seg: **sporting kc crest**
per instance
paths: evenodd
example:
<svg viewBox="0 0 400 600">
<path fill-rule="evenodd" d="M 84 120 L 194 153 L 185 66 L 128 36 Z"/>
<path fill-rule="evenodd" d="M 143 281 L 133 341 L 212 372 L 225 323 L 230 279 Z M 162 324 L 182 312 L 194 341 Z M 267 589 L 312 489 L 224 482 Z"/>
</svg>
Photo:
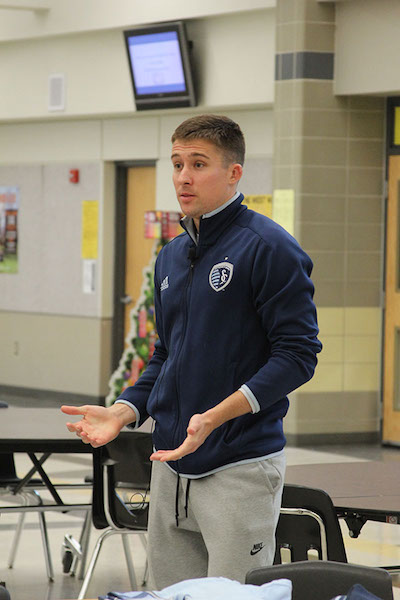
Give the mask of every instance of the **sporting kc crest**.
<svg viewBox="0 0 400 600">
<path fill-rule="evenodd" d="M 209 277 L 209 281 L 210 285 L 214 291 L 218 292 L 222 290 L 228 286 L 232 278 L 234 268 L 232 263 L 226 262 L 222 262 L 213 266 L 210 272 Z"/>
</svg>

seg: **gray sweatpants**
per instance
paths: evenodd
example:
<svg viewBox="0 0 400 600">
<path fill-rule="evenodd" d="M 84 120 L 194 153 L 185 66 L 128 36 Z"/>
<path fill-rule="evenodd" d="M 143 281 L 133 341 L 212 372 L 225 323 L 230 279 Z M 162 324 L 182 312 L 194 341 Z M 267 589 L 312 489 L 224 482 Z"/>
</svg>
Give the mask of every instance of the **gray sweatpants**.
<svg viewBox="0 0 400 600">
<path fill-rule="evenodd" d="M 148 551 L 151 584 L 156 591 L 185 579 L 216 576 L 228 577 L 243 583 L 248 569 L 272 564 L 275 550 L 275 531 L 280 509 L 285 467 L 285 458 L 282 454 L 270 459 L 232 467 L 202 478 L 191 480 L 187 504 L 187 518 L 185 513 L 187 478 L 180 478 L 178 497 L 179 527 L 176 523 L 175 506 L 177 487 L 177 476 L 165 465 L 156 461 L 153 464 L 149 518 Z"/>
</svg>

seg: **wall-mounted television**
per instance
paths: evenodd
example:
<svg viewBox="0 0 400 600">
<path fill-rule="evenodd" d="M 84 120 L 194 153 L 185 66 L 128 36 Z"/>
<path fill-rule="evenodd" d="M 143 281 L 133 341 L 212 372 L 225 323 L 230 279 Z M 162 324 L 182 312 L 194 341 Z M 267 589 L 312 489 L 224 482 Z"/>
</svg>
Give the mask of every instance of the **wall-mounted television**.
<svg viewBox="0 0 400 600">
<path fill-rule="evenodd" d="M 169 23 L 163 23 L 140 27 L 124 32 L 133 86 L 135 101 L 137 110 L 196 106 L 196 101 L 190 57 L 190 43 L 186 38 L 185 24 L 181 21 Z"/>
</svg>

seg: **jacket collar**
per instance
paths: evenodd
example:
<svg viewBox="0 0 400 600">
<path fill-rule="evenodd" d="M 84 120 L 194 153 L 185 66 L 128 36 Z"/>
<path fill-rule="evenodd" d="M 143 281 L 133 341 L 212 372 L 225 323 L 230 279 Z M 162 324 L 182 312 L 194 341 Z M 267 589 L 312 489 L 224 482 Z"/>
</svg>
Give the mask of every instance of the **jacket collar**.
<svg viewBox="0 0 400 600">
<path fill-rule="evenodd" d="M 247 210 L 247 207 L 241 204 L 244 198 L 243 194 L 240 194 L 237 199 L 230 203 L 227 207 L 213 215 L 200 220 L 200 228 L 198 234 L 198 241 L 197 245 L 200 247 L 213 245 L 224 231 L 239 214 Z M 193 241 L 195 241 L 195 230 L 192 218 L 184 217 L 181 221 L 181 225 Z"/>
</svg>

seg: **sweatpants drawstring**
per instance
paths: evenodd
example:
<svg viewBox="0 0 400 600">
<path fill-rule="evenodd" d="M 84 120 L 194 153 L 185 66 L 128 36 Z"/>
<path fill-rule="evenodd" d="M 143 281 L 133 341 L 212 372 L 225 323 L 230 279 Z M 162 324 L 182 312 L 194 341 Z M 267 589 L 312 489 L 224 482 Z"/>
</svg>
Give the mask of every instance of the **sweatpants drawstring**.
<svg viewBox="0 0 400 600">
<path fill-rule="evenodd" d="M 186 492 L 185 499 L 185 513 L 186 519 L 188 516 L 188 505 L 189 495 L 189 491 L 191 480 L 192 479 L 188 479 L 187 482 Z"/>
<path fill-rule="evenodd" d="M 179 527 L 179 494 L 180 476 L 178 472 L 177 475 L 177 481 L 175 501 L 175 514 L 176 526 Z M 192 479 L 188 479 L 187 482 L 185 497 L 185 504 L 184 508 L 185 512 L 185 516 L 187 519 L 188 515 L 188 510 L 189 492 L 191 480 Z"/>
<path fill-rule="evenodd" d="M 175 512 L 176 526 L 179 527 L 179 492 L 180 476 L 178 472 L 177 474 L 177 484 L 176 488 L 175 507 Z"/>
</svg>

